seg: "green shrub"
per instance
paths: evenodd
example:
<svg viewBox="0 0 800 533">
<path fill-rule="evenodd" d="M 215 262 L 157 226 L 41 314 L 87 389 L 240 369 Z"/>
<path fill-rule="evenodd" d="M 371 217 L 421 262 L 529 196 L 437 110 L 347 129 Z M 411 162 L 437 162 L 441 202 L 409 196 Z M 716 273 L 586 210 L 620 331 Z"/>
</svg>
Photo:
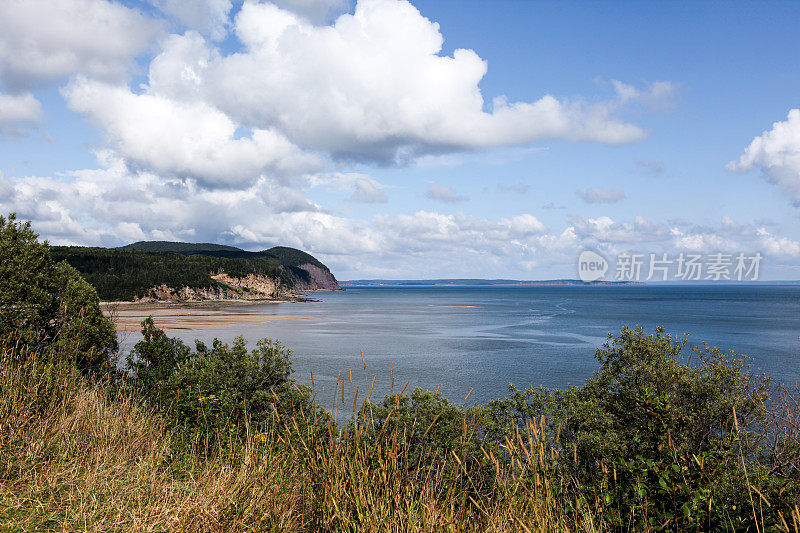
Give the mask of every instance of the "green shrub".
<svg viewBox="0 0 800 533">
<path fill-rule="evenodd" d="M 25 350 L 16 350 L 17 354 L 56 355 L 73 359 L 82 370 L 92 372 L 114 369 L 110 358 L 118 349 L 114 326 L 102 313 L 96 292 L 74 269 L 65 263 L 54 263 L 50 256 L 47 243 L 38 243 L 38 236 L 31 228 L 29 222 L 19 223 L 13 213 L 7 218 L 0 216 L 0 349 L 9 349 L 15 346 L 24 346 Z"/>
<path fill-rule="evenodd" d="M 245 339 L 237 337 L 231 346 L 215 340 L 210 348 L 198 342 L 195 353 L 170 376 L 168 385 L 177 403 L 179 415 L 182 420 L 199 420 L 206 410 L 201 407 L 202 399 L 213 395 L 223 416 L 241 426 L 247 421 L 256 429 L 264 428 L 276 416 L 313 416 L 315 411 L 312 406 L 308 389 L 297 384 L 292 378 L 291 352 L 276 341 L 266 338 L 258 341 L 255 349 L 248 352 Z"/>
<path fill-rule="evenodd" d="M 495 423 L 523 423 L 543 416 L 548 420 L 553 445 L 560 449 L 562 469 L 586 489 L 593 490 L 620 522 L 658 528 L 715 527 L 741 516 L 743 525 L 749 524 L 752 492 L 739 463 L 757 453 L 760 437 L 755 432 L 762 420 L 762 404 L 768 395 L 769 378 L 750 372 L 743 357 L 706 346 L 692 349 L 686 358 L 686 339 L 675 341 L 659 327 L 654 335 L 646 335 L 641 328 L 624 328 L 619 336 L 613 337 L 594 354 L 601 366 L 585 384 L 562 392 L 531 388 L 524 392 L 513 390 L 508 399 L 490 404 Z"/>
<path fill-rule="evenodd" d="M 137 385 L 150 397 L 159 400 L 164 391 L 167 380 L 180 364 L 186 361 L 191 353 L 190 348 L 179 339 L 168 337 L 164 331 L 156 327 L 152 317 L 149 317 L 142 322 L 141 332 L 144 339 L 137 343 L 127 358 L 127 365 Z"/>
<path fill-rule="evenodd" d="M 298 385 L 292 377 L 291 352 L 276 341 L 266 338 L 259 341 L 253 350 L 248 351 L 245 339 L 237 337 L 232 346 L 215 339 L 210 348 L 197 340 L 194 352 L 180 340 L 170 338 L 148 318 L 142 324 L 143 340 L 136 344 L 128 362 L 133 383 L 164 413 L 173 427 L 181 430 L 181 438 L 202 444 L 205 448 L 229 435 L 261 432 L 284 419 L 291 419 L 293 424 L 309 428 L 316 423 L 322 429 L 325 416 L 312 402 L 310 390 L 306 386 Z"/>
</svg>

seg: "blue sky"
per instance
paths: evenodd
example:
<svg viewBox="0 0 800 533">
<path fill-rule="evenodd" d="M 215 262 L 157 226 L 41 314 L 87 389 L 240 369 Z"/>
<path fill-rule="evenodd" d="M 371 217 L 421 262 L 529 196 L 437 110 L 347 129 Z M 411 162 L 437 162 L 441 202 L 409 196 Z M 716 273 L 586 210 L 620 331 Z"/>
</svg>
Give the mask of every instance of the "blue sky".
<svg viewBox="0 0 800 533">
<path fill-rule="evenodd" d="M 800 279 L 800 111 L 800 48 L 797 41 L 800 6 L 797 2 L 660 2 L 398 1 L 282 0 L 276 3 L 170 0 L 114 3 L 107 0 L 45 0 L 5 3 L 0 9 L 0 209 L 32 220 L 43 236 L 58 244 L 117 245 L 144 238 L 224 242 L 257 250 L 281 243 L 309 250 L 331 266 L 338 278 L 508 277 L 522 279 L 574 277 L 577 254 L 588 248 L 612 258 L 621 253 L 763 253 L 763 279 Z"/>
</svg>

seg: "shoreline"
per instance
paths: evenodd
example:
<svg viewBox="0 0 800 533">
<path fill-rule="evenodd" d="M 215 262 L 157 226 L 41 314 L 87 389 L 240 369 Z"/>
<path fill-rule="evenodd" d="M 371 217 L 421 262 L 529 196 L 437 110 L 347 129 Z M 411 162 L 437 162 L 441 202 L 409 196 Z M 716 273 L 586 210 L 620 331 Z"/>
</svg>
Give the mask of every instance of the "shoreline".
<svg viewBox="0 0 800 533">
<path fill-rule="evenodd" d="M 252 312 L 245 308 L 258 305 L 314 301 L 310 299 L 294 298 L 282 300 L 271 299 L 251 300 L 213 300 L 176 302 L 166 301 L 144 302 L 100 302 L 100 306 L 104 314 L 114 322 L 117 333 L 140 331 L 142 321 L 151 315 L 156 326 L 166 331 L 252 325 L 281 320 L 307 320 L 311 317 L 295 315 L 275 315 Z"/>
</svg>

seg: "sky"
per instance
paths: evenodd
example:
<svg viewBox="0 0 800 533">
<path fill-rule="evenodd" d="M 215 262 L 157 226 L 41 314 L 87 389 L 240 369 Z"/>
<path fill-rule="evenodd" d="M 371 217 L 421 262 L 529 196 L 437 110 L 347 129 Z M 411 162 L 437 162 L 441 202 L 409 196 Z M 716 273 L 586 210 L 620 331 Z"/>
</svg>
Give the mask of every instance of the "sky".
<svg viewBox="0 0 800 533">
<path fill-rule="evenodd" d="M 800 280 L 800 10 L 799 2 L 542 2 L 534 1 L 276 0 L 272 2 L 217 0 L 6 0 L 0 3 L 0 213 L 16 213 L 53 244 L 117 246 L 144 239 L 225 243 L 256 251 L 278 245 L 303 248 L 325 262 L 339 279 L 494 278 L 529 279 L 575 278 L 579 253 L 591 249 L 611 261 L 626 254 L 762 256 L 760 280 Z"/>
</svg>

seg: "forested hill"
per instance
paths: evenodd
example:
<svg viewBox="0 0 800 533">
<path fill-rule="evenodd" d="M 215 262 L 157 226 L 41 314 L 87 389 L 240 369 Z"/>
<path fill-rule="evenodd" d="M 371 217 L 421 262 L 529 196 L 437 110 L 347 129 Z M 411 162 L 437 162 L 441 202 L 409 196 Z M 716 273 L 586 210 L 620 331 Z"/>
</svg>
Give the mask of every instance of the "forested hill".
<svg viewBox="0 0 800 533">
<path fill-rule="evenodd" d="M 167 241 L 141 241 L 117 248 L 123 250 L 159 252 L 192 253 L 215 252 L 221 251 L 244 252 L 242 249 L 231 246 L 208 243 L 190 243 Z"/>
<path fill-rule="evenodd" d="M 177 253 L 187 255 L 203 255 L 213 257 L 258 259 L 277 259 L 282 265 L 296 267 L 306 264 L 310 264 L 325 270 L 329 270 L 326 266 L 310 254 L 294 248 L 278 246 L 259 252 L 249 252 L 236 247 L 209 243 L 191 243 L 164 241 L 140 241 L 116 249 L 127 250 L 151 252 Z"/>
<path fill-rule="evenodd" d="M 258 252 L 250 252 L 235 247 L 208 243 L 192 243 L 157 241 L 142 241 L 118 248 L 82 247 L 50 247 L 51 254 L 56 261 L 64 260 L 78 270 L 96 289 L 101 299 L 109 301 L 154 300 L 179 300 L 257 299 L 285 297 L 297 292 L 324 289 L 339 289 L 338 283 L 328 268 L 314 257 L 300 250 L 286 247 L 278 247 Z"/>
</svg>

